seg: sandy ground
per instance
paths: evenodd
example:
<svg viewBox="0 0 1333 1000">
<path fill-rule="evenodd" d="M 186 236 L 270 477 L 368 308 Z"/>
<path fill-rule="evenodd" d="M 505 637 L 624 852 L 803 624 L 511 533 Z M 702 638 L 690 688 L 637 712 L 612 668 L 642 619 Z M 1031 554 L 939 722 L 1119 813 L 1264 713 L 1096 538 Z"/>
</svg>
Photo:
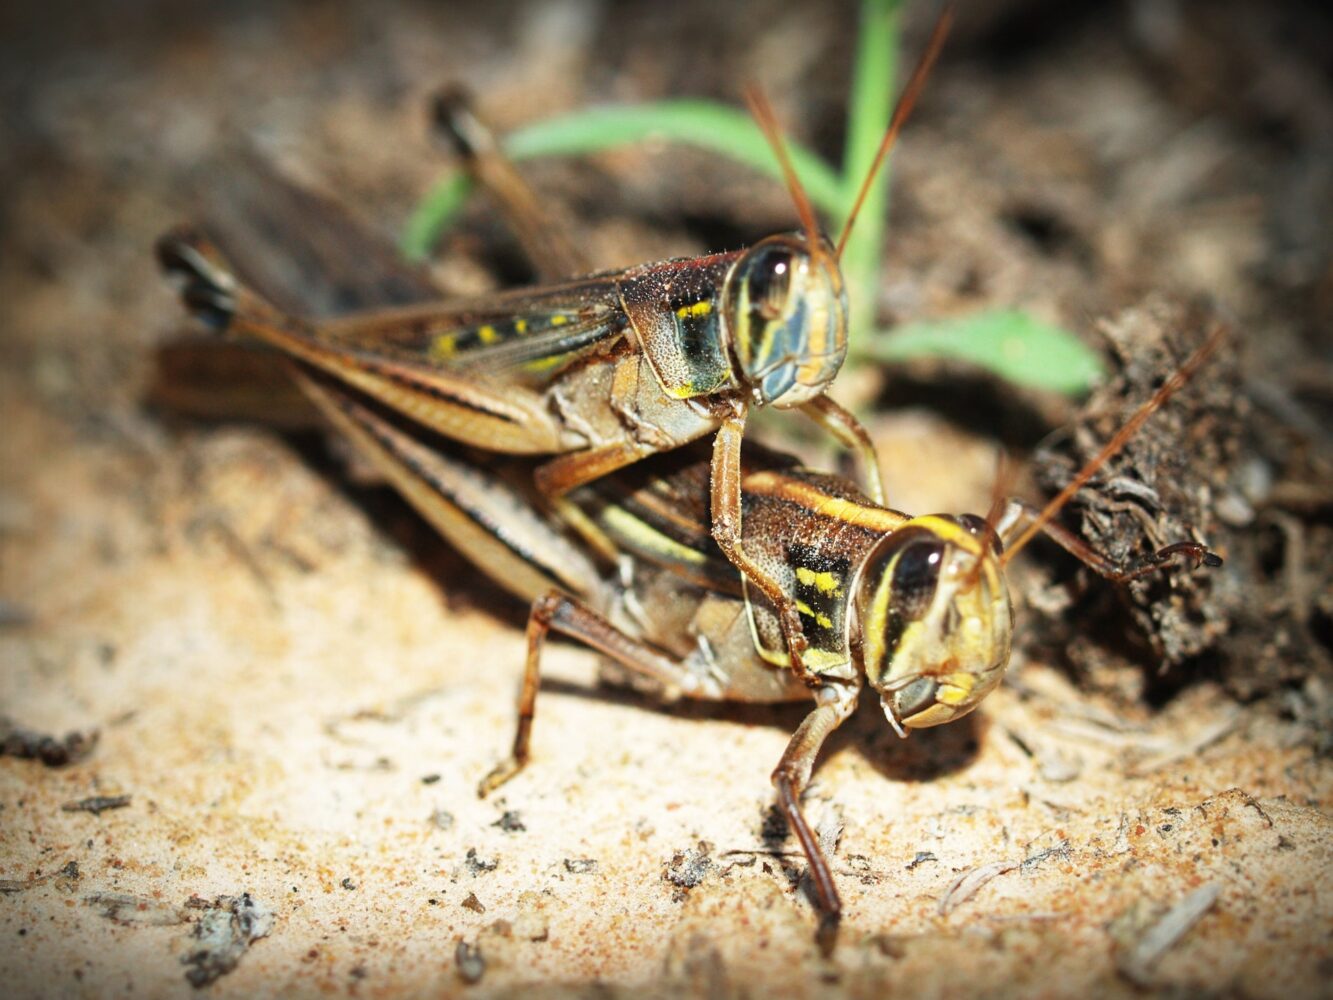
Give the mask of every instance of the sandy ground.
<svg viewBox="0 0 1333 1000">
<path fill-rule="evenodd" d="M 768 775 L 802 709 L 660 708 L 596 684 L 596 658 L 564 644 L 551 648 L 530 768 L 491 801 L 473 791 L 509 743 L 524 617 L 383 492 L 351 485 L 319 447 L 242 425 L 183 426 L 142 408 L 152 348 L 180 319 L 147 253 L 153 235 L 190 211 L 183 180 L 228 129 L 239 129 L 300 177 L 333 189 L 388 231 L 439 169 L 421 124 L 421 99 L 442 77 L 472 80 L 504 125 L 586 100 L 577 78 L 604 99 L 670 91 L 687 71 L 662 60 L 590 70 L 582 51 L 610 31 L 593 5 L 561 4 L 509 24 L 478 14 L 257 14 L 194 25 L 130 17 L 115 46 L 98 50 L 96 18 L 44 62 L 46 86 L 18 90 L 17 167 L 6 206 L 0 387 L 0 707 L 31 733 L 100 732 L 91 754 L 64 766 L 0 758 L 0 991 L 11 996 L 189 995 L 191 974 L 214 995 L 507 995 L 539 985 L 573 995 L 867 996 L 1216 994 L 1285 997 L 1325 995 L 1333 972 L 1333 773 L 1312 705 L 1328 705 L 1327 681 L 1316 673 L 1257 704 L 1242 705 L 1207 677 L 1144 705 L 1142 668 L 1124 663 L 1080 679 L 1020 647 L 1008 685 L 968 720 L 900 742 L 873 711 L 862 711 L 831 741 L 806 802 L 831 854 L 847 913 L 834 955 L 819 956 L 799 851 L 772 823 Z M 975 294 L 1078 322 L 1141 291 L 1144 233 L 1187 290 L 1234 281 L 1234 309 L 1267 308 L 1245 275 L 1267 232 L 1250 204 L 1182 202 L 1156 188 L 1157 214 L 1121 211 L 1133 194 L 1084 219 L 1099 139 L 1073 131 L 1065 155 L 1019 172 L 1013 152 L 967 202 L 931 198 L 972 111 L 941 122 L 925 107 L 921 129 L 926 159 L 899 171 L 910 191 L 883 308 L 893 316 Z M 907 510 L 985 508 L 993 465 L 990 443 L 928 411 L 915 409 L 875 418 L 891 494 Z M 1007 256 L 979 248 L 1002 187 L 1044 192 L 1094 235 L 1104 278 L 1081 299 L 1079 268 L 1013 241 Z M 1010 106 L 976 141 L 998 150 L 1020 148 L 1052 106 Z M 629 230 L 606 220 L 593 239 L 650 257 L 689 233 Z M 1056 110 L 1135 83 L 1111 63 L 1054 100 Z M 926 233 L 946 214 L 957 253 L 931 263 Z M 965 61 L 940 77 L 945 94 L 966 94 L 983 72 Z M 456 253 L 439 273 L 457 284 L 488 280 Z M 1272 342 L 1298 344 L 1300 324 L 1273 314 Z M 1213 240 L 1161 220 L 1173 211 L 1209 223 Z M 1078 48 L 1031 86 L 1050 94 Z M 818 52 L 842 29 L 830 24 L 797 49 Z M 1172 152 L 1140 169 L 1168 185 Z M 782 16 L 774 33 L 799 42 L 798 18 Z M 985 291 L 962 293 L 966 271 L 980 267 Z"/>
</svg>

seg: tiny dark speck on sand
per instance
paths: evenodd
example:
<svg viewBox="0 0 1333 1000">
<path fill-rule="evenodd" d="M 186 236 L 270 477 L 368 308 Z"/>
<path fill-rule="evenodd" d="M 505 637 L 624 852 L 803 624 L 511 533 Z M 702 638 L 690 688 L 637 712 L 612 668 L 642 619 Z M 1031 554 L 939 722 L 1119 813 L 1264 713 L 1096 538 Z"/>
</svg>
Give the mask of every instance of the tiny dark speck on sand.
<svg viewBox="0 0 1333 1000">
<path fill-rule="evenodd" d="M 566 871 L 572 874 L 588 874 L 593 873 L 597 870 L 598 862 L 594 859 L 565 859 L 564 864 Z"/>
<path fill-rule="evenodd" d="M 525 831 L 526 827 L 522 821 L 520 815 L 517 811 L 506 811 L 502 815 L 492 826 L 498 827 L 503 831 L 512 833 Z"/>
</svg>

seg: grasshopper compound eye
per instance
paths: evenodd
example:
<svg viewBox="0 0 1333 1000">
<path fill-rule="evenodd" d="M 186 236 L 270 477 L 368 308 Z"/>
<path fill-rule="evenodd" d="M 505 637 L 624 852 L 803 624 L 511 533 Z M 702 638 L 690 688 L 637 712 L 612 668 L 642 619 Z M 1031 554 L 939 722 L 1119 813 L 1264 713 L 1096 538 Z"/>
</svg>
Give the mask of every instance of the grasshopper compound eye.
<svg viewBox="0 0 1333 1000">
<path fill-rule="evenodd" d="M 841 366 L 847 349 L 846 296 L 840 271 L 828 244 L 820 238 L 816 247 L 810 247 L 803 235 L 774 236 L 755 245 L 736 262 L 725 283 L 724 306 L 736 377 L 753 395 L 757 405 L 798 406 L 821 394 L 833 380 Z"/>
<path fill-rule="evenodd" d="M 864 665 L 868 681 L 879 691 L 887 718 L 901 734 L 905 728 L 923 728 L 950 722 L 973 710 L 999 683 L 1008 664 L 1013 623 L 1007 587 L 990 533 L 977 531 L 972 519 L 933 515 L 916 518 L 885 538 L 868 562 L 856 592 Z"/>
</svg>

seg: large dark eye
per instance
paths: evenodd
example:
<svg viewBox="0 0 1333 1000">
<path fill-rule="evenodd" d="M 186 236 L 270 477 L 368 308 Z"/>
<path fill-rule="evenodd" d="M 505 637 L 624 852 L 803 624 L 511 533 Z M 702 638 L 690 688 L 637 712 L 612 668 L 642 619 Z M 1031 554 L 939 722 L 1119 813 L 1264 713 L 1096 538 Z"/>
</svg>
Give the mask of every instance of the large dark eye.
<svg viewBox="0 0 1333 1000">
<path fill-rule="evenodd" d="M 909 545 L 903 549 L 893 564 L 892 577 L 892 610 L 904 620 L 916 620 L 921 618 L 928 609 L 935 594 L 944 552 L 944 543 L 937 540 L 923 540 Z"/>
<path fill-rule="evenodd" d="M 973 514 L 963 514 L 958 517 L 958 521 L 974 536 L 988 535 L 991 547 L 996 555 L 1000 555 L 1003 547 L 1002 542 L 998 535 L 985 519 Z"/>
<path fill-rule="evenodd" d="M 748 291 L 752 310 L 765 321 L 771 321 L 781 316 L 786 303 L 790 286 L 793 261 L 792 253 L 785 248 L 774 247 L 767 250 L 753 261 L 747 273 Z"/>
</svg>

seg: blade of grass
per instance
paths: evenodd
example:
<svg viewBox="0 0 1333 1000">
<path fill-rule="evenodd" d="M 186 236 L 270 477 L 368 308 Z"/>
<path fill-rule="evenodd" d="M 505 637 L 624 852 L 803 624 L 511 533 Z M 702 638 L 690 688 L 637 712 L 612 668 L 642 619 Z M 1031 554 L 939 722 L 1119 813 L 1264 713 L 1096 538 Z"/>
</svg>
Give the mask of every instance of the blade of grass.
<svg viewBox="0 0 1333 1000">
<path fill-rule="evenodd" d="M 1085 394 L 1104 371 L 1099 356 L 1071 333 L 1039 321 L 1026 312 L 1014 310 L 990 310 L 943 321 L 907 324 L 852 344 L 852 358 L 877 363 L 898 362 L 926 357 L 947 357 L 974 364 L 1016 385 L 1073 395 Z"/>
<path fill-rule="evenodd" d="M 715 151 L 780 180 L 782 175 L 761 130 L 746 113 L 728 106 L 705 100 L 672 100 L 643 104 L 598 107 L 530 124 L 511 133 L 502 141 L 507 155 L 516 160 L 547 156 L 584 154 L 649 140 L 680 143 Z M 424 198 L 409 220 L 403 240 L 403 252 L 412 260 L 427 258 L 442 229 L 460 208 L 472 186 L 466 177 L 456 173 L 443 179 Z M 845 211 L 846 196 L 843 180 L 817 155 L 793 142 L 788 144 L 793 165 L 813 203 L 833 217 Z"/>
<path fill-rule="evenodd" d="M 849 105 L 842 178 L 842 204 L 836 226 L 841 228 L 860 184 L 873 163 L 890 117 L 899 46 L 899 0 L 863 0 L 861 11 Z M 849 332 L 852 343 L 870 338 L 873 327 L 875 292 L 878 281 L 887 216 L 887 190 L 891 162 L 886 164 L 868 193 L 856 225 L 843 252 L 842 266 L 849 290 Z"/>
</svg>

